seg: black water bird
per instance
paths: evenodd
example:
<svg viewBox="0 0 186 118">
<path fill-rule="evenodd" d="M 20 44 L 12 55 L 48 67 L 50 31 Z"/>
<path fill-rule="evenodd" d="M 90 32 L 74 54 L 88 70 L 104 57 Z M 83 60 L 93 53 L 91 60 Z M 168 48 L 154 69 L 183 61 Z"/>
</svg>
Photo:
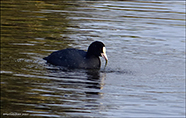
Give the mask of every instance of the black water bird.
<svg viewBox="0 0 186 118">
<path fill-rule="evenodd" d="M 99 69 L 101 64 L 101 62 L 99 58 L 99 56 L 102 56 L 105 60 L 106 61 L 105 66 L 107 65 L 108 58 L 107 58 L 105 45 L 101 42 L 100 41 L 96 41 L 92 43 L 91 43 L 89 47 L 87 52 L 82 50 L 71 48 L 64 49 L 62 50 L 56 51 L 52 53 L 48 56 L 42 59 L 48 60 L 47 61 L 47 62 L 57 66 L 61 66 L 69 68 L 76 68 L 93 69 Z"/>
</svg>

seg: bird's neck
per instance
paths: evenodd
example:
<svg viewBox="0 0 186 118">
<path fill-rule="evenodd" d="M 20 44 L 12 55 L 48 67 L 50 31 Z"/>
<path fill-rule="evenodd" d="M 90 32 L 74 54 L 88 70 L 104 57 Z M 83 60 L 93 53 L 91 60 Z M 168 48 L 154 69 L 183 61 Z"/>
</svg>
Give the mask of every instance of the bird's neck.
<svg viewBox="0 0 186 118">
<path fill-rule="evenodd" d="M 86 56 L 87 60 L 88 58 L 97 57 L 97 56 L 89 52 L 87 52 Z M 99 57 L 98 56 L 98 58 L 99 58 Z"/>
</svg>

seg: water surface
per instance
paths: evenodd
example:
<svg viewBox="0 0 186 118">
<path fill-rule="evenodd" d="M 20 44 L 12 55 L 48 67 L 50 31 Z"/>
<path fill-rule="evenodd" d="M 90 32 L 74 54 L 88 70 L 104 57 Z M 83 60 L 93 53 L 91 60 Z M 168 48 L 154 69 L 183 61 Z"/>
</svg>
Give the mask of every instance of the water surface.
<svg viewBox="0 0 186 118">
<path fill-rule="evenodd" d="M 14 115 L 39 117 L 185 117 L 185 26 L 185 1 L 174 1 L 170 2 L 164 1 L 60 1 L 57 0 L 53 1 L 13 1 L 7 0 L 2 2 L 1 39 L 1 105 L 2 111 L 1 116 Z M 100 70 L 82 70 L 78 69 L 72 70 L 54 66 L 46 63 L 42 58 L 54 51 L 71 47 L 86 50 L 91 42 L 97 40 L 104 42 L 106 46 L 109 60 L 106 69 L 104 69 L 104 60 L 101 58 L 102 66 Z"/>
</svg>

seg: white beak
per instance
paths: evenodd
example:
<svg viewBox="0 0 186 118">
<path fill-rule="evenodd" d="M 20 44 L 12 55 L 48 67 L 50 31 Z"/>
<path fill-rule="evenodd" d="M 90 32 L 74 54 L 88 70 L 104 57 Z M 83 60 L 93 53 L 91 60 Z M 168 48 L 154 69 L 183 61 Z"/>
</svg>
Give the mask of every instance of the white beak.
<svg viewBox="0 0 186 118">
<path fill-rule="evenodd" d="M 107 48 L 103 47 L 103 53 L 101 53 L 101 55 L 105 60 L 107 63 L 108 59 L 106 53 L 106 49 Z"/>
</svg>

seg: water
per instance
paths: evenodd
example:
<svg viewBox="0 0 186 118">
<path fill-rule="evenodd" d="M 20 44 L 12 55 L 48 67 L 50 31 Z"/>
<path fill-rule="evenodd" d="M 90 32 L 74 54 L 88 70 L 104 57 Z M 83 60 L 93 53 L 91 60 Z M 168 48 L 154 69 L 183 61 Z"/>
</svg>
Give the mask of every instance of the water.
<svg viewBox="0 0 186 118">
<path fill-rule="evenodd" d="M 60 1 L 32 1 L 28 0 L 23 2 L 6 0 L 1 2 L 2 6 L 1 25 L 2 29 L 1 34 L 1 106 L 1 116 L 5 117 L 9 115 L 15 116 L 52 117 L 185 117 L 185 9 L 185 1 L 174 1 L 170 2 L 166 1 Z M 104 71 L 104 59 L 101 59 L 102 65 L 101 70 L 78 70 L 80 69 L 70 70 L 53 66 L 46 63 L 42 58 L 54 51 L 70 47 L 86 50 L 90 43 L 96 40 L 99 40 L 105 43 L 109 60 L 106 68 Z"/>
</svg>

